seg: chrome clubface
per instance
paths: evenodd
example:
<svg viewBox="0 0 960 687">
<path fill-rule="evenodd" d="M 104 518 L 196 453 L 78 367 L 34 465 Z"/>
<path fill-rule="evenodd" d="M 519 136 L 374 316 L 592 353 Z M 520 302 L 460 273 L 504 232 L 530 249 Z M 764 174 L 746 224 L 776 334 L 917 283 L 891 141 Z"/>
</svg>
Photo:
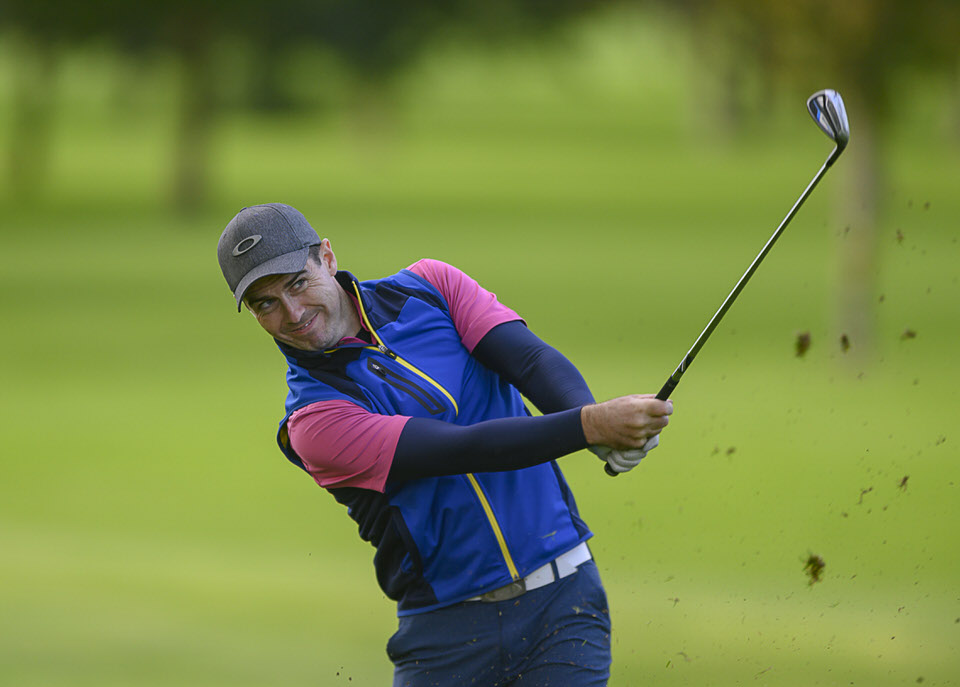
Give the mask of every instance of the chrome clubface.
<svg viewBox="0 0 960 687">
<path fill-rule="evenodd" d="M 838 154 L 846 146 L 849 140 L 849 125 L 843 101 L 839 93 L 831 89 L 825 89 L 813 94 L 807 101 L 807 108 L 813 118 L 820 128 L 836 143 Z"/>
</svg>

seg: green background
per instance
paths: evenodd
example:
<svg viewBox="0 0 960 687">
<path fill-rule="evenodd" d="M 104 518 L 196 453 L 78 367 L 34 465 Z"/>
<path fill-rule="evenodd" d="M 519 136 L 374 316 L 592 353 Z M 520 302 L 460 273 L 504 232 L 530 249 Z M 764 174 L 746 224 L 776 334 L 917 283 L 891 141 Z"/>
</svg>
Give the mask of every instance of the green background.
<svg viewBox="0 0 960 687">
<path fill-rule="evenodd" d="M 0 260 L 3 312 L 0 456 L 0 683 L 14 685 L 384 685 L 391 680 L 384 645 L 397 620 L 372 575 L 371 554 L 340 505 L 284 460 L 273 441 L 284 398 L 283 359 L 248 314 L 237 315 L 213 257 L 221 227 L 242 205 L 275 201 L 294 203 L 333 244 L 341 265 L 364 279 L 388 274 L 422 257 L 441 258 L 473 275 L 579 366 L 598 398 L 657 390 L 831 150 L 802 107 L 806 92 L 776 99 L 751 135 L 720 139 L 703 134 L 687 66 L 655 26 L 636 43 L 611 28 L 585 36 L 586 57 L 532 49 L 483 56 L 448 48 L 405 77 L 390 117 L 364 129 L 342 110 L 274 118 L 234 113 L 215 130 L 215 198 L 200 215 L 185 218 L 167 210 L 162 197 L 171 123 L 160 92 L 119 111 L 90 96 L 105 88 L 96 52 L 71 62 L 49 192 L 28 206 L 5 199 Z M 838 250 L 847 234 L 832 210 L 846 189 L 842 157 L 765 262 L 675 392 L 676 412 L 659 448 L 632 474 L 611 480 L 585 451 L 560 461 L 596 536 L 591 543 L 608 590 L 615 632 L 613 685 L 859 685 L 954 684 L 960 679 L 960 555 L 957 445 L 959 148 L 938 133 L 939 100 L 919 83 L 911 116 L 898 119 L 886 139 L 888 187 L 880 212 L 876 340 L 841 350 L 844 323 L 837 320 Z M 822 581 L 810 586 L 803 565 L 812 553 L 826 562 Z M 794 355 L 794 339 L 807 330 L 813 345 L 804 357 Z M 857 112 L 851 110 L 852 146 L 857 142 Z"/>
</svg>

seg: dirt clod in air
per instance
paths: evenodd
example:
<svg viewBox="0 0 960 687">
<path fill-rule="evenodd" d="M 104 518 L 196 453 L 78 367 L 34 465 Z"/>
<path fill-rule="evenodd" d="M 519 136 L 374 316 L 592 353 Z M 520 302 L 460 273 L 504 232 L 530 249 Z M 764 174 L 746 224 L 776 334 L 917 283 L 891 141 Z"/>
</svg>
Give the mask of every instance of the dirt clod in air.
<svg viewBox="0 0 960 687">
<path fill-rule="evenodd" d="M 816 583 L 821 581 L 822 574 L 825 567 L 825 561 L 819 556 L 814 554 L 810 554 L 806 561 L 804 568 L 805 573 L 809 578 L 808 584 L 811 586 Z"/>
<path fill-rule="evenodd" d="M 795 342 L 796 357 L 803 357 L 809 349 L 811 345 L 811 336 L 809 331 L 797 334 Z"/>
<path fill-rule="evenodd" d="M 900 229 L 896 229 L 896 240 L 898 244 L 902 244 L 902 243 L 904 239 L 904 235 Z"/>
<path fill-rule="evenodd" d="M 907 340 L 909 339 L 913 339 L 917 337 L 916 331 L 908 328 L 904 330 L 900 337 L 901 341 Z"/>
<path fill-rule="evenodd" d="M 900 491 L 906 491 L 907 485 L 909 479 L 909 475 L 906 475 L 900 479 L 898 484 Z"/>
<path fill-rule="evenodd" d="M 847 334 L 842 334 L 840 338 L 840 345 L 842 352 L 846 353 L 850 348 L 851 344 L 849 338 Z"/>
</svg>

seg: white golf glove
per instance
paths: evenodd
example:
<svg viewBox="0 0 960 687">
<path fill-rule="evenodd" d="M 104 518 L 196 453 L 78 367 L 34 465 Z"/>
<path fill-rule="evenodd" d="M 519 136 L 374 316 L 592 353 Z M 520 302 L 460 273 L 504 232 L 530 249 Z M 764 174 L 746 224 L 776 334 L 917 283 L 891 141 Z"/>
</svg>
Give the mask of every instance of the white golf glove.
<svg viewBox="0 0 960 687">
<path fill-rule="evenodd" d="M 630 449 L 618 450 L 599 445 L 589 447 L 592 452 L 607 463 L 613 472 L 620 473 L 628 472 L 637 466 L 648 453 L 659 445 L 659 433 L 650 438 L 642 449 Z"/>
</svg>

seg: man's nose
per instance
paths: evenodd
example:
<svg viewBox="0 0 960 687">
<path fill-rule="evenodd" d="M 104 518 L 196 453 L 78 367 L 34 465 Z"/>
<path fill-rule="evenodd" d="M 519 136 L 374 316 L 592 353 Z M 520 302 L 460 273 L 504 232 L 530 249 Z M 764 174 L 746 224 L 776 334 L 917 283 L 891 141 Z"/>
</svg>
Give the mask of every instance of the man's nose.
<svg viewBox="0 0 960 687">
<path fill-rule="evenodd" d="M 281 299 L 286 316 L 287 321 L 292 324 L 299 323 L 301 318 L 304 314 L 305 308 L 301 305 L 297 299 L 286 297 Z"/>
</svg>

